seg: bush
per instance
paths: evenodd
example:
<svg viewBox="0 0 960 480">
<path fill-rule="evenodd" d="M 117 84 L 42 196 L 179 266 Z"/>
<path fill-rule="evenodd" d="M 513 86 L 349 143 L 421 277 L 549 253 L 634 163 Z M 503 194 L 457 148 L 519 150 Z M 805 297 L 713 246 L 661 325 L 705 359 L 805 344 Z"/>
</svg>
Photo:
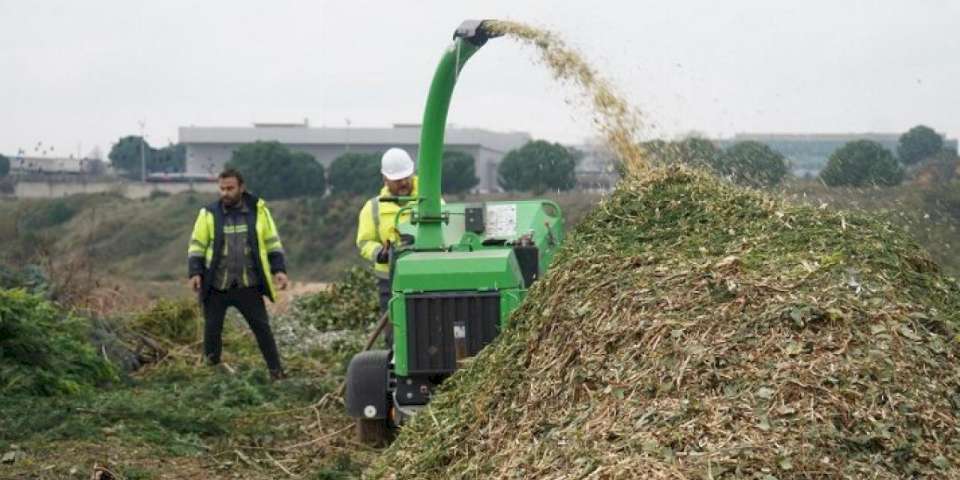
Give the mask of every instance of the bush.
<svg viewBox="0 0 960 480">
<path fill-rule="evenodd" d="M 19 269 L 14 269 L 0 264 L 0 289 L 24 289 L 30 293 L 39 295 L 45 297 L 49 294 L 50 287 L 49 280 L 40 266 L 33 264 L 29 264 Z"/>
<path fill-rule="evenodd" d="M 139 136 L 130 135 L 120 138 L 111 148 L 108 157 L 112 166 L 129 178 L 140 179 L 144 166 L 148 174 L 157 172 L 168 173 L 185 171 L 186 161 L 186 146 L 181 144 L 172 144 L 157 150 Z M 91 172 L 102 170 L 102 162 L 91 164 Z"/>
<path fill-rule="evenodd" d="M 779 184 L 788 172 L 787 163 L 783 155 L 762 143 L 754 141 L 742 141 L 735 144 L 720 154 L 715 168 L 719 174 L 731 177 L 734 182 L 741 185 L 756 187 L 772 186 Z"/>
<path fill-rule="evenodd" d="M 278 142 L 256 142 L 252 144 L 244 145 L 236 149 L 226 167 L 238 169 L 243 175 L 247 188 L 253 193 L 269 199 L 282 199 L 303 196 L 324 196 L 326 186 L 323 166 L 309 154 L 293 151 Z"/>
<path fill-rule="evenodd" d="M 5 395 L 22 394 L 46 396 L 72 394 L 91 391 L 96 386 L 118 380 L 117 373 L 111 364 L 99 356 L 88 342 L 89 326 L 86 322 L 63 312 L 49 302 L 36 295 L 29 294 L 22 290 L 0 290 L 0 388 Z"/>
<path fill-rule="evenodd" d="M 943 147 L 943 138 L 931 128 L 923 125 L 917 125 L 901 136 L 898 141 L 897 152 L 900 161 L 905 165 L 910 165 L 918 163 L 940 152 Z"/>
<path fill-rule="evenodd" d="M 874 185 L 891 186 L 899 184 L 904 179 L 904 173 L 902 168 L 891 152 L 875 142 L 867 140 L 851 141 L 831 154 L 826 166 L 820 173 L 821 180 L 828 186 L 863 186 Z"/>
<path fill-rule="evenodd" d="M 162 299 L 157 301 L 147 310 L 141 313 L 134 319 L 133 324 L 135 329 L 147 334 L 156 339 L 179 345 L 186 345 L 194 343 L 200 339 L 201 327 L 198 303 L 194 300 L 190 299 L 172 300 Z"/>
<path fill-rule="evenodd" d="M 149 172 L 160 172 L 165 173 L 184 172 L 186 168 L 186 146 L 182 144 L 171 144 L 158 150 L 153 150 L 151 156 L 151 161 L 147 166 Z"/>
<path fill-rule="evenodd" d="M 369 269 L 360 267 L 352 267 L 345 271 L 341 281 L 332 284 L 327 290 L 311 295 L 298 298 L 292 306 L 291 313 L 301 321 L 310 324 L 323 331 L 367 328 L 379 319 L 379 299 L 375 284 L 375 277 Z"/>
<path fill-rule="evenodd" d="M 356 153 L 346 153 L 339 156 L 331 163 L 329 173 L 329 183 L 333 194 L 356 194 L 368 196 L 373 196 L 379 191 L 383 184 L 380 168 L 380 154 Z"/>
<path fill-rule="evenodd" d="M 476 177 L 476 163 L 474 157 L 466 153 L 454 151 L 445 151 L 443 154 L 443 166 L 441 182 L 442 182 L 441 188 L 443 193 L 456 194 L 460 194 L 468 192 L 479 183 L 479 178 Z"/>
<path fill-rule="evenodd" d="M 683 139 L 678 145 L 678 151 L 677 155 L 679 162 L 696 167 L 702 167 L 710 169 L 717 169 L 721 151 L 714 143 L 707 139 L 696 137 Z"/>
<path fill-rule="evenodd" d="M 20 220 L 21 227 L 29 231 L 35 231 L 63 224 L 69 221 L 80 211 L 81 207 L 75 202 L 71 202 L 64 199 L 54 199 L 56 200 L 42 201 L 36 206 L 26 210 Z"/>
<path fill-rule="evenodd" d="M 570 190 L 576 185 L 575 168 L 577 157 L 576 152 L 557 143 L 550 143 L 542 140 L 530 141 L 521 148 L 509 151 L 498 167 L 498 183 L 505 191 L 529 191 L 539 195 L 548 190 Z"/>
</svg>

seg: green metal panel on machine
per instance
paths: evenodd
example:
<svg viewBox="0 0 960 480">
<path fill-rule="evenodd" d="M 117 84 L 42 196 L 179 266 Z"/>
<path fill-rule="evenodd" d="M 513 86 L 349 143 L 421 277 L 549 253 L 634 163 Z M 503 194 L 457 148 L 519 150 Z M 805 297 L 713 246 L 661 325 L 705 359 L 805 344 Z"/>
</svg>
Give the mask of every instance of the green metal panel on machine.
<svg viewBox="0 0 960 480">
<path fill-rule="evenodd" d="M 539 248 L 539 271 L 541 275 L 545 273 L 564 235 L 564 223 L 559 206 L 550 200 L 533 200 L 488 202 L 472 204 L 454 203 L 444 205 L 443 210 L 447 220 L 442 226 L 443 244 L 453 251 L 460 252 L 511 248 L 497 243 L 512 243 L 517 241 L 519 237 L 529 234 L 533 243 Z M 484 213 L 484 231 L 479 233 L 466 231 L 465 214 L 468 207 L 481 208 Z M 417 235 L 417 226 L 405 223 L 398 226 L 399 231 L 404 234 Z M 491 242 L 495 240 L 501 240 L 504 242 Z"/>
<path fill-rule="evenodd" d="M 408 294 L 400 293 L 395 293 L 391 300 L 390 307 L 390 315 L 394 331 L 394 373 L 399 376 L 409 376 L 410 354 L 410 346 L 409 341 L 406 303 Z M 499 290 L 500 298 L 500 331 L 507 327 L 510 315 L 520 304 L 527 292 L 519 288 L 508 288 Z"/>
<path fill-rule="evenodd" d="M 396 263 L 394 279 L 392 287 L 395 293 L 414 293 L 448 291 L 487 291 L 522 287 L 522 276 L 512 250 L 504 248 L 468 252 L 415 252 L 401 257 Z"/>
<path fill-rule="evenodd" d="M 437 292 L 500 292 L 500 329 L 505 328 L 510 314 L 519 304 L 526 292 L 522 287 L 522 276 L 512 249 L 499 248 L 469 252 L 417 252 L 404 255 L 396 264 L 393 286 L 394 292 L 390 307 L 390 315 L 394 330 L 395 368 L 396 375 L 405 376 L 409 370 L 409 343 L 406 301 L 406 295 Z"/>
<path fill-rule="evenodd" d="M 443 212 L 447 220 L 442 226 L 444 244 L 449 246 L 443 251 L 430 252 L 412 251 L 399 254 L 394 269 L 390 315 L 394 331 L 394 349 L 395 373 L 403 377 L 409 373 L 409 353 L 412 346 L 409 342 L 406 304 L 408 295 L 443 293 L 498 292 L 500 296 L 499 324 L 501 330 L 506 327 L 510 315 L 519 305 L 526 293 L 523 275 L 514 248 L 525 235 L 538 251 L 538 277 L 545 272 L 563 238 L 564 227 L 560 208 L 552 202 L 543 200 L 522 201 L 469 204 L 458 203 L 444 205 Z M 474 231 L 468 231 L 466 220 L 467 209 L 483 210 L 482 229 L 474 222 Z M 416 235 L 416 225 L 402 224 L 397 227 L 404 234 Z"/>
</svg>

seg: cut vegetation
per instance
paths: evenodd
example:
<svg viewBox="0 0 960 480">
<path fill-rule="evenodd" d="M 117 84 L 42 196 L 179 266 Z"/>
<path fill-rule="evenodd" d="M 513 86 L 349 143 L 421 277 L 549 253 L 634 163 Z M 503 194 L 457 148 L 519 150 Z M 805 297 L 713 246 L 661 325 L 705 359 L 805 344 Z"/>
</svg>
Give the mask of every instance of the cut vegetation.
<svg viewBox="0 0 960 480">
<path fill-rule="evenodd" d="M 271 384 L 255 341 L 238 315 L 227 322 L 224 367 L 215 369 L 202 365 L 198 313 L 193 300 L 162 301 L 134 316 L 90 320 L 69 314 L 39 296 L 20 290 L 0 290 L 0 456 L 0 478 L 89 479 L 94 466 L 104 467 L 118 478 L 276 478 L 293 474 L 315 479 L 355 478 L 369 461 L 372 451 L 352 442 L 352 422 L 343 416 L 338 392 L 348 358 L 361 348 L 369 326 L 355 320 L 376 315 L 376 297 L 372 289 L 342 305 L 326 291 L 302 299 L 294 310 L 271 321 L 292 378 Z M 371 276 L 352 274 L 330 291 L 363 291 L 351 282 L 369 282 Z"/>
<path fill-rule="evenodd" d="M 445 390 L 372 468 L 375 477 L 434 478 L 841 478 L 958 477 L 957 410 L 960 406 L 960 379 L 955 367 L 960 351 L 956 337 L 960 287 L 899 229 L 871 217 L 794 205 L 685 170 L 670 170 L 627 182 L 580 225 L 565 245 L 553 271 L 535 287 L 513 319 L 515 326 L 448 382 Z"/>
</svg>

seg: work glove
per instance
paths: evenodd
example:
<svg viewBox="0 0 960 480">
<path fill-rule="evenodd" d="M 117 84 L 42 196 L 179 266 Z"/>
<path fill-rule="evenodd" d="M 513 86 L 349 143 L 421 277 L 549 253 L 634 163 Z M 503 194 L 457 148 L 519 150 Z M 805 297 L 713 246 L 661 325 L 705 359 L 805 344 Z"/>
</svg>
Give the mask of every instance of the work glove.
<svg viewBox="0 0 960 480">
<path fill-rule="evenodd" d="M 387 241 L 379 251 L 376 257 L 376 263 L 383 264 L 389 263 L 389 259 L 390 241 Z"/>
</svg>

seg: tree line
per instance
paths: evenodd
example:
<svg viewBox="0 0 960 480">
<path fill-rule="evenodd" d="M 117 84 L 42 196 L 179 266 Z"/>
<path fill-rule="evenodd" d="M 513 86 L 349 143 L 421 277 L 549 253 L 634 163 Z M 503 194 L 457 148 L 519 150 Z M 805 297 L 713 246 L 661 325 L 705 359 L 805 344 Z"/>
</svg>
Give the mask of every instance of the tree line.
<svg viewBox="0 0 960 480">
<path fill-rule="evenodd" d="M 289 198 L 301 196 L 322 196 L 326 194 L 370 195 L 379 191 L 383 183 L 380 171 L 380 153 L 364 153 L 348 152 L 339 156 L 326 168 L 310 154 L 294 150 L 278 142 L 262 141 L 240 146 L 234 150 L 227 165 L 244 173 L 250 190 L 270 198 Z M 570 190 L 577 184 L 574 170 L 578 153 L 559 144 L 538 140 L 529 143 L 508 153 L 498 167 L 498 184 L 506 191 L 531 191 L 539 193 L 549 190 Z M 112 148 L 109 157 L 113 166 L 124 175 L 131 178 L 140 178 L 141 162 L 145 160 L 147 173 L 183 172 L 185 168 L 185 148 L 178 144 L 159 149 L 154 148 L 137 136 L 128 136 L 120 139 Z M 442 192 L 455 195 L 469 192 L 479 184 L 474 156 L 458 151 L 444 151 L 443 158 Z"/>
<path fill-rule="evenodd" d="M 327 189 L 333 194 L 368 194 L 379 191 L 382 185 L 380 170 L 380 153 L 346 153 L 336 158 L 325 173 L 323 166 L 309 155 L 291 151 L 277 142 L 260 142 L 238 147 L 228 165 L 249 173 L 251 188 L 265 195 L 269 192 L 288 196 L 307 195 L 322 195 Z M 575 166 L 578 153 L 559 144 L 536 140 L 507 153 L 498 166 L 497 179 L 499 186 L 509 192 L 530 191 L 538 194 L 548 190 L 570 190 L 576 185 Z M 457 195 L 471 191 L 479 184 L 474 156 L 458 151 L 445 151 L 442 158 L 441 188 L 444 193 Z M 310 187 L 300 185 L 302 178 L 312 178 Z"/>
<path fill-rule="evenodd" d="M 346 153 L 336 158 L 327 169 L 308 154 L 293 151 L 278 142 L 258 142 L 237 148 L 227 165 L 246 173 L 250 189 L 273 198 L 281 198 L 306 195 L 322 195 L 328 191 L 332 194 L 368 195 L 379 191 L 383 183 L 380 171 L 380 153 Z M 575 168 L 577 152 L 561 145 L 537 140 L 509 152 L 498 166 L 497 182 L 506 191 L 529 191 L 540 193 L 549 190 L 570 190 L 576 185 Z M 474 156 L 458 151 L 445 151 L 442 158 L 441 190 L 446 194 L 458 195 L 471 191 L 479 184 Z"/>
<path fill-rule="evenodd" d="M 338 156 L 327 169 L 311 155 L 293 150 L 277 142 L 257 142 L 239 147 L 234 152 L 227 166 L 242 171 L 250 189 L 269 198 L 288 198 L 302 196 L 321 196 L 327 193 L 353 195 L 372 195 L 380 191 L 383 183 L 380 167 L 381 153 L 360 153 L 350 152 Z M 475 162 L 472 156 L 463 152 L 449 151 L 443 154 L 443 167 L 442 188 L 445 193 L 457 194 L 469 191 L 480 182 L 475 173 Z"/>
<path fill-rule="evenodd" d="M 817 176 L 826 186 L 892 186 L 900 184 L 906 177 L 908 170 L 921 168 L 925 165 L 955 167 L 958 161 L 957 153 L 945 147 L 943 137 L 927 126 L 917 125 L 899 137 L 895 154 L 879 143 L 864 139 L 850 141 L 831 153 L 825 166 Z M 789 175 L 789 163 L 784 156 L 767 145 L 756 141 L 742 141 L 722 150 L 709 140 L 694 137 L 674 142 L 656 140 L 644 143 L 648 158 L 655 163 L 665 164 L 675 162 L 707 169 L 738 184 L 754 187 L 767 187 L 777 185 Z"/>
<path fill-rule="evenodd" d="M 367 195 L 377 192 L 383 183 L 379 171 L 380 153 L 346 153 L 337 157 L 327 169 L 307 153 L 293 150 L 277 142 L 258 142 L 237 147 L 227 165 L 243 171 L 252 190 L 271 198 L 286 198 L 300 196 L 321 196 L 327 193 Z M 930 127 L 919 125 L 900 135 L 895 154 L 871 139 L 850 141 L 832 153 L 818 177 L 827 186 L 889 186 L 901 183 L 909 170 L 928 164 L 956 164 L 956 152 L 944 148 L 944 139 Z M 753 187 L 766 187 L 778 185 L 790 174 L 789 162 L 783 155 L 767 145 L 756 141 L 740 141 L 723 150 L 710 140 L 694 137 L 678 141 L 655 140 L 643 143 L 648 160 L 655 164 L 681 163 L 709 170 L 738 184 Z M 584 155 L 575 149 L 542 140 L 533 140 L 519 148 L 509 151 L 498 165 L 496 179 L 499 187 L 508 192 L 571 191 L 576 185 L 576 164 Z M 185 147 L 179 144 L 156 149 L 136 135 L 120 138 L 108 155 L 113 166 L 130 177 L 139 178 L 142 148 L 148 173 L 163 172 L 182 172 L 185 168 Z M 442 192 L 455 195 L 469 192 L 479 184 L 473 156 L 459 151 L 446 151 L 443 156 Z M 0 156 L 0 177 L 9 170 L 9 162 Z"/>
<path fill-rule="evenodd" d="M 908 169 L 914 169 L 923 165 L 946 162 L 956 164 L 957 160 L 957 152 L 944 147 L 944 139 L 931 128 L 923 125 L 919 125 L 900 135 L 895 154 L 878 143 L 867 140 L 857 140 L 848 143 L 834 152 L 830 157 L 826 166 L 820 173 L 820 178 L 827 186 L 892 186 L 900 184 L 905 178 Z"/>
</svg>

